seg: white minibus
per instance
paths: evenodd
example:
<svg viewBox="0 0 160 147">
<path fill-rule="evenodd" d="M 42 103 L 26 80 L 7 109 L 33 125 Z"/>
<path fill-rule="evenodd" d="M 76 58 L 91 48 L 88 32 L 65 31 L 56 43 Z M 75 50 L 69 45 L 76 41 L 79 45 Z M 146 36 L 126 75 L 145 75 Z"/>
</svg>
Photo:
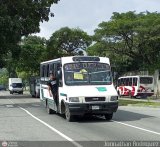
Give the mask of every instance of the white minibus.
<svg viewBox="0 0 160 147">
<path fill-rule="evenodd" d="M 123 96 L 138 97 L 138 96 L 144 98 L 146 98 L 148 96 L 152 96 L 154 93 L 154 80 L 153 76 L 143 75 L 137 75 L 135 76 L 126 76 L 120 77 L 118 78 L 117 89 L 119 96 Z"/>
<path fill-rule="evenodd" d="M 49 79 L 49 73 L 52 72 L 56 77 L 58 85 L 58 113 L 64 114 L 68 121 L 72 121 L 74 116 L 82 116 L 86 114 L 93 115 L 101 115 L 105 116 L 105 119 L 108 120 L 112 119 L 113 113 L 117 111 L 118 105 L 118 95 L 116 90 L 113 84 L 110 63 L 109 58 L 105 57 L 80 56 L 79 56 L 72 56 L 68 57 L 63 57 L 40 63 L 40 99 L 45 105 L 49 114 L 57 110 L 53 97 L 49 95 L 47 83 Z"/>
</svg>

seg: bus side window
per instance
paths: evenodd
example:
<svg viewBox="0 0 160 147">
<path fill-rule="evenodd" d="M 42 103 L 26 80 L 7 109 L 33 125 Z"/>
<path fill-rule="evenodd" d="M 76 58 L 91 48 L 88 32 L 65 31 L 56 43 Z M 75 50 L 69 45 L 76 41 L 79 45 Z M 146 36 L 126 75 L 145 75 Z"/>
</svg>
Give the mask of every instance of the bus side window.
<svg viewBox="0 0 160 147">
<path fill-rule="evenodd" d="M 55 75 L 55 63 L 50 63 L 49 66 L 49 74 L 52 73 Z"/>
<path fill-rule="evenodd" d="M 129 78 L 129 86 L 132 86 L 132 78 Z"/>
<path fill-rule="evenodd" d="M 126 78 L 126 84 L 124 85 L 129 86 L 129 78 Z"/>
<path fill-rule="evenodd" d="M 45 73 L 45 65 L 41 65 L 40 72 L 41 81 L 44 81 Z"/>
<path fill-rule="evenodd" d="M 124 86 L 125 84 L 125 79 L 123 77 L 121 80 L 121 86 Z"/>
<path fill-rule="evenodd" d="M 127 82 L 126 84 L 126 78 L 124 78 L 123 81 L 123 86 L 126 86 Z"/>
<path fill-rule="evenodd" d="M 46 81 L 50 80 L 49 79 L 49 64 L 47 64 L 46 67 L 45 80 Z"/>
<path fill-rule="evenodd" d="M 133 86 L 137 86 L 137 78 L 133 78 Z"/>
<path fill-rule="evenodd" d="M 54 64 L 52 63 L 50 64 L 49 65 L 49 72 L 51 73 L 52 72 L 53 74 L 54 68 Z"/>
<path fill-rule="evenodd" d="M 61 63 L 57 63 L 56 66 L 57 66 L 56 69 L 56 74 L 58 79 L 58 83 L 59 87 L 62 87 L 63 86 L 62 82 L 63 84 L 62 79 L 62 72 Z"/>
<path fill-rule="evenodd" d="M 123 86 L 123 77 L 120 81 L 120 86 Z"/>
</svg>

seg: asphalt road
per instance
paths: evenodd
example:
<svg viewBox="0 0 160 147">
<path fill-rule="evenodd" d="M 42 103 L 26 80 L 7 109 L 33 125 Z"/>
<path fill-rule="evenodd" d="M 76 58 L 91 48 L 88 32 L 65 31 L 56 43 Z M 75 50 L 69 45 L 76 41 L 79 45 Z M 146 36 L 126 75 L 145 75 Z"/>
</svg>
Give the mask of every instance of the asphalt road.
<svg viewBox="0 0 160 147">
<path fill-rule="evenodd" d="M 160 108 L 138 107 L 124 106 L 120 106 L 118 110 L 114 115 L 112 121 L 107 121 L 102 117 L 96 117 L 94 116 L 90 117 L 78 118 L 73 122 L 67 122 L 64 117 L 56 114 L 51 115 L 47 114 L 46 110 L 38 98 L 32 98 L 29 94 L 25 93 L 21 95 L 16 94 L 10 95 L 8 91 L 0 91 L 0 142 L 2 142 L 2 147 L 5 146 L 6 141 L 8 145 L 18 147 L 23 146 L 35 146 L 40 147 L 42 146 L 47 147 L 52 146 L 56 147 L 65 146 L 65 147 L 84 146 L 88 147 L 93 146 L 116 146 L 118 142 L 120 146 L 124 146 L 128 145 L 137 146 L 148 145 L 150 142 L 150 146 L 160 146 L 160 137 Z"/>
</svg>

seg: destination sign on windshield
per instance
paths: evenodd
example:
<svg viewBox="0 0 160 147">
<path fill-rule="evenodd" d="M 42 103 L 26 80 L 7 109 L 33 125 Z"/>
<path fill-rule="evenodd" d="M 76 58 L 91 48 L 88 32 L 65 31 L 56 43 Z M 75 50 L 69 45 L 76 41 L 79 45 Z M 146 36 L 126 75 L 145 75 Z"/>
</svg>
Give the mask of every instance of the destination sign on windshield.
<svg viewBox="0 0 160 147">
<path fill-rule="evenodd" d="M 108 64 L 102 63 L 84 63 L 80 62 L 82 63 L 74 63 L 66 64 L 65 66 L 65 70 L 69 70 L 84 69 L 94 69 L 92 68 L 100 69 L 104 69 L 109 70 L 110 69 Z"/>
</svg>

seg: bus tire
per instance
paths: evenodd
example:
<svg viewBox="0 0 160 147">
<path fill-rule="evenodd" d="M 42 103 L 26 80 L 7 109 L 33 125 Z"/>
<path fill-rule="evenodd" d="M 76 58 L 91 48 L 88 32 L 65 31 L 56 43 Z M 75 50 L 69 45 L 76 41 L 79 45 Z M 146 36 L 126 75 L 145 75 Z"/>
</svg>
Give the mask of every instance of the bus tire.
<svg viewBox="0 0 160 147">
<path fill-rule="evenodd" d="M 121 96 L 119 91 L 117 92 L 118 94 L 119 99 Z"/>
<path fill-rule="evenodd" d="M 113 113 L 108 113 L 110 114 L 106 114 L 104 115 L 106 120 L 109 121 L 112 119 L 113 115 Z"/>
<path fill-rule="evenodd" d="M 65 115 L 66 119 L 68 122 L 72 122 L 73 120 L 73 115 L 71 115 L 68 107 L 66 105 L 65 107 Z"/>
</svg>

